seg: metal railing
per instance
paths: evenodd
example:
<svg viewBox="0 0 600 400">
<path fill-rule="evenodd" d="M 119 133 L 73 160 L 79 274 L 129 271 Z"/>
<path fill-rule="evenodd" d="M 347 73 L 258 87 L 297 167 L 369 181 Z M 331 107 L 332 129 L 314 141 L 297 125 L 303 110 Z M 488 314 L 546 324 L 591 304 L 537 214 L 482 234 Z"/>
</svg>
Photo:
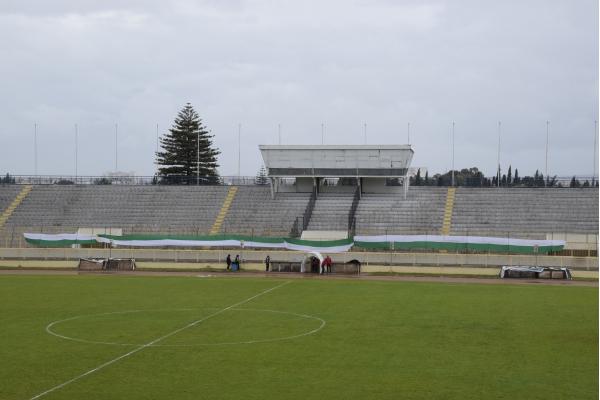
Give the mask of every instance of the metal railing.
<svg viewBox="0 0 600 400">
<path fill-rule="evenodd" d="M 0 176 L 0 184 L 27 184 L 50 185 L 189 185 L 261 185 L 254 176 L 199 176 L 191 175 L 147 176 L 100 176 L 86 175 L 82 176 L 66 175 L 9 175 L 4 177 Z"/>
<path fill-rule="evenodd" d="M 349 237 L 350 237 L 354 236 L 356 220 L 355 221 L 355 216 L 356 212 L 360 199 L 360 188 L 358 185 L 355 190 L 351 207 L 348 216 L 348 233 Z"/>
<path fill-rule="evenodd" d="M 261 185 L 256 176 L 211 176 L 181 175 L 159 176 L 111 175 L 32 175 L 7 175 L 0 175 L 0 184 L 28 184 L 51 185 L 150 185 Z M 536 180 L 521 178 L 518 183 L 511 182 L 510 184 L 501 182 L 500 188 L 569 188 L 574 176 L 562 176 L 548 180 L 542 179 Z M 497 184 L 490 185 L 492 177 L 483 177 L 477 178 L 457 178 L 456 186 L 463 187 L 497 188 Z M 575 188 L 595 188 L 598 184 L 598 178 L 587 176 L 575 176 L 576 182 Z M 437 186 L 446 187 L 451 185 L 445 178 L 438 182 L 434 177 L 429 177 L 427 183 L 423 177 L 418 184 L 411 180 L 411 186 Z M 295 178 L 284 178 L 280 185 L 291 186 L 295 185 Z"/>
<path fill-rule="evenodd" d="M 302 219 L 302 231 L 306 230 L 308 227 L 315 205 L 317 197 L 317 193 L 316 188 L 313 188 L 309 201 L 303 215 Z"/>
</svg>

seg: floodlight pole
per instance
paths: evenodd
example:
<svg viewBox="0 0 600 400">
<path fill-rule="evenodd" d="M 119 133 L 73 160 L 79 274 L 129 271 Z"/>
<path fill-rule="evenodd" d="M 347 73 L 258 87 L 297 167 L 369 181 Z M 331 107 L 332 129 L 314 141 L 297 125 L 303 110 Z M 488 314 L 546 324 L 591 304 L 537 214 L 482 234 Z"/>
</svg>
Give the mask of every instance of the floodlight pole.
<svg viewBox="0 0 600 400">
<path fill-rule="evenodd" d="M 592 186 L 594 186 L 594 183 L 596 175 L 596 160 L 597 132 L 597 125 L 598 121 L 596 119 L 594 122 L 594 136 L 593 155 L 593 169 L 592 182 Z"/>
<path fill-rule="evenodd" d="M 451 186 L 454 187 L 455 185 L 455 171 L 454 173 L 455 163 L 455 123 L 453 120 L 452 125 L 452 161 L 451 182 Z"/>
<path fill-rule="evenodd" d="M 321 136 L 322 142 L 321 140 L 322 144 L 321 142 L 322 146 L 324 143 L 324 133 L 325 127 L 324 123 L 321 123 Z"/>
<path fill-rule="evenodd" d="M 411 145 L 410 144 L 410 122 L 408 122 L 407 127 L 407 133 L 408 139 L 407 144 Z"/>
<path fill-rule="evenodd" d="M 75 124 L 75 184 L 77 184 L 78 170 L 78 124 Z"/>
<path fill-rule="evenodd" d="M 119 124 L 115 123 L 115 172 L 119 171 L 118 170 L 118 125 Z"/>
<path fill-rule="evenodd" d="M 278 124 L 278 144 L 281 145 L 281 124 Z"/>
<path fill-rule="evenodd" d="M 157 122 L 156 127 L 156 151 L 158 154 L 159 148 L 159 125 Z"/>
<path fill-rule="evenodd" d="M 37 154 L 37 123 L 35 123 L 34 126 L 34 175 L 36 175 L 36 177 L 38 173 Z"/>
<path fill-rule="evenodd" d="M 238 181 L 241 175 L 241 123 L 239 123 L 238 126 Z"/>
<path fill-rule="evenodd" d="M 198 130 L 197 135 L 197 185 L 199 185 L 200 177 L 199 161 L 200 143 L 199 138 L 200 140 L 200 130 Z"/>
<path fill-rule="evenodd" d="M 500 187 L 500 158 L 501 138 L 501 121 L 498 121 L 498 143 L 497 162 L 497 187 Z"/>
<path fill-rule="evenodd" d="M 544 184 L 545 188 L 547 186 L 548 178 L 548 154 L 549 134 L 549 122 L 547 119 L 546 124 L 546 142 L 545 161 L 545 179 Z"/>
<path fill-rule="evenodd" d="M 366 146 L 367 143 L 367 124 L 365 121 L 364 126 L 364 140 Z"/>
</svg>

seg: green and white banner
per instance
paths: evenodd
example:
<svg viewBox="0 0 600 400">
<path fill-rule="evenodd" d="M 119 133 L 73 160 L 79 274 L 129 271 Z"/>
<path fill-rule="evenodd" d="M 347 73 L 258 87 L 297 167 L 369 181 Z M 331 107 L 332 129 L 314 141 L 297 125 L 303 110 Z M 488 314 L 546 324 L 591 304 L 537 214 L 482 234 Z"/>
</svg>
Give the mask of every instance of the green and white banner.
<svg viewBox="0 0 600 400">
<path fill-rule="evenodd" d="M 97 243 L 97 235 L 71 234 L 67 233 L 55 234 L 28 233 L 24 233 L 25 240 L 30 244 L 42 247 L 68 247 L 77 244 L 84 244 L 88 245 Z"/>
<path fill-rule="evenodd" d="M 233 247 L 283 249 L 305 251 L 316 251 L 332 253 L 336 253 L 348 251 L 352 246 L 353 243 L 351 239 L 347 239 L 330 241 L 313 241 L 287 238 L 273 237 L 257 237 L 241 235 L 184 236 L 140 235 L 112 236 L 108 235 L 98 235 L 98 242 L 109 243 L 118 246 L 143 247 Z"/>
<path fill-rule="evenodd" d="M 33 245 L 43 247 L 66 247 L 76 244 L 85 244 L 106 243 L 115 246 L 144 247 L 230 247 L 280 249 L 303 251 L 314 251 L 328 253 L 337 253 L 349 251 L 353 246 L 368 249 L 403 250 L 433 250 L 464 251 L 468 250 L 495 253 L 504 252 L 533 254 L 559 251 L 564 248 L 565 242 L 561 240 L 535 240 L 493 237 L 422 235 L 390 235 L 356 236 L 352 239 L 345 239 L 325 241 L 306 240 L 278 237 L 259 237 L 240 235 L 183 236 L 177 235 L 132 235 L 116 236 L 106 235 L 44 234 L 24 233 L 27 242 Z"/>
<path fill-rule="evenodd" d="M 383 249 L 397 249 L 401 250 L 412 249 L 450 250 L 454 251 L 459 250 L 468 250 L 498 252 L 527 253 L 547 253 L 553 251 L 559 251 L 563 249 L 565 242 L 561 240 L 534 240 L 503 237 L 459 236 L 425 235 L 378 235 L 374 236 L 354 236 L 354 245 L 362 248 Z"/>
</svg>

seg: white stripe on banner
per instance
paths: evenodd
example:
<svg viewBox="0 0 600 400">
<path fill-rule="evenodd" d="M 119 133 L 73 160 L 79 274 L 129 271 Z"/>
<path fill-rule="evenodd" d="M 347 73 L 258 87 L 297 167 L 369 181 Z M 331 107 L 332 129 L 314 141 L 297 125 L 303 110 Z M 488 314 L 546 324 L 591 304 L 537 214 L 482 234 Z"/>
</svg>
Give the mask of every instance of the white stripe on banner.
<svg viewBox="0 0 600 400">
<path fill-rule="evenodd" d="M 328 247 L 310 246 L 294 244 L 285 242 L 286 246 L 285 248 L 290 250 L 305 251 L 309 252 L 314 251 L 324 253 L 339 253 L 348 251 L 354 245 L 352 243 L 345 245 L 336 246 Z"/>
<path fill-rule="evenodd" d="M 56 241 L 60 241 L 64 240 L 75 241 L 79 240 L 84 241 L 94 241 L 97 239 L 97 235 L 81 234 L 70 234 L 66 233 L 60 234 L 52 234 L 30 233 L 24 233 L 24 238 L 31 240 Z"/>
</svg>

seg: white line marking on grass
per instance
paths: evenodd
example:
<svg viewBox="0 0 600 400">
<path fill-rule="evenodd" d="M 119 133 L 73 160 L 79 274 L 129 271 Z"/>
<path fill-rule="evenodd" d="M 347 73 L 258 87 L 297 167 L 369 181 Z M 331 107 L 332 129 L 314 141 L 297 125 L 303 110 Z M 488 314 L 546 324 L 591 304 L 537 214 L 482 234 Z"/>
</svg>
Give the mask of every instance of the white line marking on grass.
<svg viewBox="0 0 600 400">
<path fill-rule="evenodd" d="M 229 306 L 198 320 L 194 321 L 187 325 L 140 346 L 126 353 L 104 363 L 84 373 L 51 388 L 30 398 L 30 400 L 35 400 L 70 384 L 96 372 L 120 360 L 130 356 L 165 339 L 174 335 L 184 330 L 194 326 L 226 311 L 240 305 L 247 303 L 256 298 L 281 287 L 291 282 L 290 280 L 276 286 L 263 291 L 249 298 Z"/>
<path fill-rule="evenodd" d="M 312 319 L 320 322 L 319 326 L 312 330 L 293 335 L 276 338 L 230 342 L 208 343 L 184 344 L 161 344 L 145 345 L 147 347 L 187 347 L 210 346 L 237 345 L 263 343 L 290 340 L 314 334 L 324 328 L 326 321 L 319 317 L 312 315 L 296 313 L 278 310 L 243 308 L 230 308 L 229 311 L 251 311 L 290 315 L 306 319 Z M 61 339 L 90 344 L 108 345 L 115 346 L 143 346 L 145 344 L 101 341 L 97 341 L 67 336 L 54 332 L 53 327 L 61 323 L 71 321 L 82 318 L 87 317 L 121 314 L 129 314 L 141 312 L 166 311 L 199 311 L 196 309 L 183 308 L 179 309 L 136 310 L 128 310 L 96 314 L 75 316 L 65 319 L 52 322 L 46 328 L 46 332 Z"/>
</svg>

